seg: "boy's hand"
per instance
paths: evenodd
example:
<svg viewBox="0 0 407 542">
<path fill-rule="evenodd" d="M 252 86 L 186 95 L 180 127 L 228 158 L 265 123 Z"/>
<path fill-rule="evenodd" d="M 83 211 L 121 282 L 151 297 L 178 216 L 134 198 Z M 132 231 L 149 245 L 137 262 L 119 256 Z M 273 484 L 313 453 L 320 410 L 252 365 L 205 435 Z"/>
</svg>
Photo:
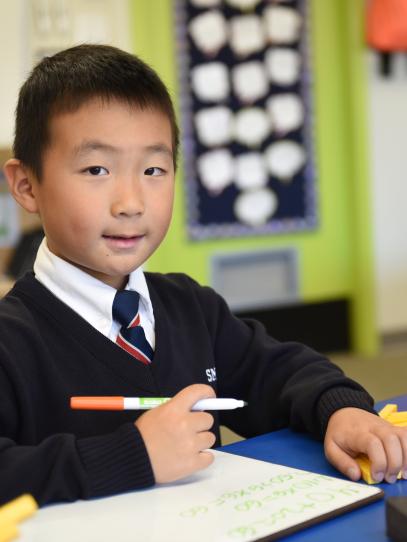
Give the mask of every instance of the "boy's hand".
<svg viewBox="0 0 407 542">
<path fill-rule="evenodd" d="M 216 439 L 214 434 L 208 430 L 213 426 L 213 416 L 206 412 L 191 412 L 191 408 L 199 399 L 215 397 L 214 389 L 209 386 L 201 384 L 195 384 L 185 388 L 164 405 L 151 409 L 138 418 L 135 423 L 141 434 L 147 449 L 157 483 L 171 482 L 189 475 L 198 470 L 208 467 L 213 461 L 213 454 L 205 450 L 213 445 Z"/>
<path fill-rule="evenodd" d="M 380 417 L 358 408 L 344 408 L 335 412 L 330 418 L 328 424 L 324 442 L 325 454 L 328 460 L 342 473 L 355 481 L 360 478 L 361 472 L 358 463 L 353 459 L 363 452 L 369 457 L 371 464 L 371 473 L 376 482 L 380 482 L 384 479 L 391 483 L 395 482 L 397 475 L 401 471 L 403 478 L 407 478 L 407 427 L 396 427 Z"/>
</svg>

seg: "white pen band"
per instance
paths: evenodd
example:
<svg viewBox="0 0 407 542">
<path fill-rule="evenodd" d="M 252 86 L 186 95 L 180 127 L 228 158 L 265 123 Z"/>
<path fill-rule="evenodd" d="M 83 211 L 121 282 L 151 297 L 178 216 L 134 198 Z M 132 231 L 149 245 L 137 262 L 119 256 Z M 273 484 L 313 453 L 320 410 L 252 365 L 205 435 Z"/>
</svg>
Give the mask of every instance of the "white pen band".
<svg viewBox="0 0 407 542">
<path fill-rule="evenodd" d="M 194 404 L 191 410 L 195 411 L 208 410 L 229 410 L 238 408 L 246 406 L 247 403 L 244 401 L 231 398 L 206 398 L 208 399 L 203 399 Z"/>
<path fill-rule="evenodd" d="M 212 410 L 227 410 L 239 408 L 246 405 L 245 401 L 229 398 L 206 398 L 208 399 L 203 399 L 194 404 L 191 410 L 195 411 Z M 170 400 L 170 398 L 154 397 L 145 397 L 141 398 L 123 397 L 123 406 L 125 410 L 147 410 L 161 405 Z"/>
</svg>

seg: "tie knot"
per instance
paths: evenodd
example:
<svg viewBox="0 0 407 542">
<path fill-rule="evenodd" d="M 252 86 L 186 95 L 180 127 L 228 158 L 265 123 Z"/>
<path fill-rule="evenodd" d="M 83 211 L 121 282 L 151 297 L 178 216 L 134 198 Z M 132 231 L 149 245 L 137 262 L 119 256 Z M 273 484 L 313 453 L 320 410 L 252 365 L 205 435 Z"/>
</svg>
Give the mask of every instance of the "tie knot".
<svg viewBox="0 0 407 542">
<path fill-rule="evenodd" d="M 116 293 L 113 303 L 112 311 L 113 319 L 118 322 L 123 326 L 127 327 L 130 323 L 134 319 L 138 312 L 139 304 L 139 294 L 135 291 L 125 290 L 121 290 Z"/>
</svg>

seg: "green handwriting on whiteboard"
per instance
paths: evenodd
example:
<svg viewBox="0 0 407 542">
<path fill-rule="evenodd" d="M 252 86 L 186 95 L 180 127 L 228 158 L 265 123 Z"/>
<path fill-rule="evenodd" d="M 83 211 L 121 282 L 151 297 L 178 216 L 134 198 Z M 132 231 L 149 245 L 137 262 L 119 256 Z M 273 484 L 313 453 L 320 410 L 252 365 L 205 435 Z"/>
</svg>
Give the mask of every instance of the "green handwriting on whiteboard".
<svg viewBox="0 0 407 542">
<path fill-rule="evenodd" d="M 222 511 L 229 512 L 236 512 L 243 522 L 237 526 L 230 529 L 227 534 L 232 539 L 246 538 L 262 533 L 265 528 L 285 523 L 309 512 L 316 512 L 322 505 L 330 505 L 347 497 L 357 496 L 363 489 L 356 484 L 350 485 L 342 480 L 303 471 L 297 471 L 293 469 L 290 473 L 279 474 L 262 481 L 222 493 L 214 499 L 193 506 L 182 510 L 179 514 L 181 518 L 202 518 L 206 516 L 211 520 L 211 514 L 216 514 Z M 254 521 L 250 521 L 250 516 L 255 511 L 261 512 L 261 516 Z M 249 522 L 245 522 L 245 516 Z"/>
</svg>

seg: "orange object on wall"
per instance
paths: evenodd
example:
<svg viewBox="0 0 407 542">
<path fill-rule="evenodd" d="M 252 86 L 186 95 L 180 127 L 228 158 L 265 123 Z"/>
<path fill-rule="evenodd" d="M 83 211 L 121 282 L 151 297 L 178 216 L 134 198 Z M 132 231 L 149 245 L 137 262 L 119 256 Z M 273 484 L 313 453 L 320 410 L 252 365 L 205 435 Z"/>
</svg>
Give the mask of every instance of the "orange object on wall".
<svg viewBox="0 0 407 542">
<path fill-rule="evenodd" d="M 367 16 L 366 37 L 368 45 L 380 51 L 385 52 L 407 51 L 407 0 L 369 0 L 367 8 Z"/>
</svg>

